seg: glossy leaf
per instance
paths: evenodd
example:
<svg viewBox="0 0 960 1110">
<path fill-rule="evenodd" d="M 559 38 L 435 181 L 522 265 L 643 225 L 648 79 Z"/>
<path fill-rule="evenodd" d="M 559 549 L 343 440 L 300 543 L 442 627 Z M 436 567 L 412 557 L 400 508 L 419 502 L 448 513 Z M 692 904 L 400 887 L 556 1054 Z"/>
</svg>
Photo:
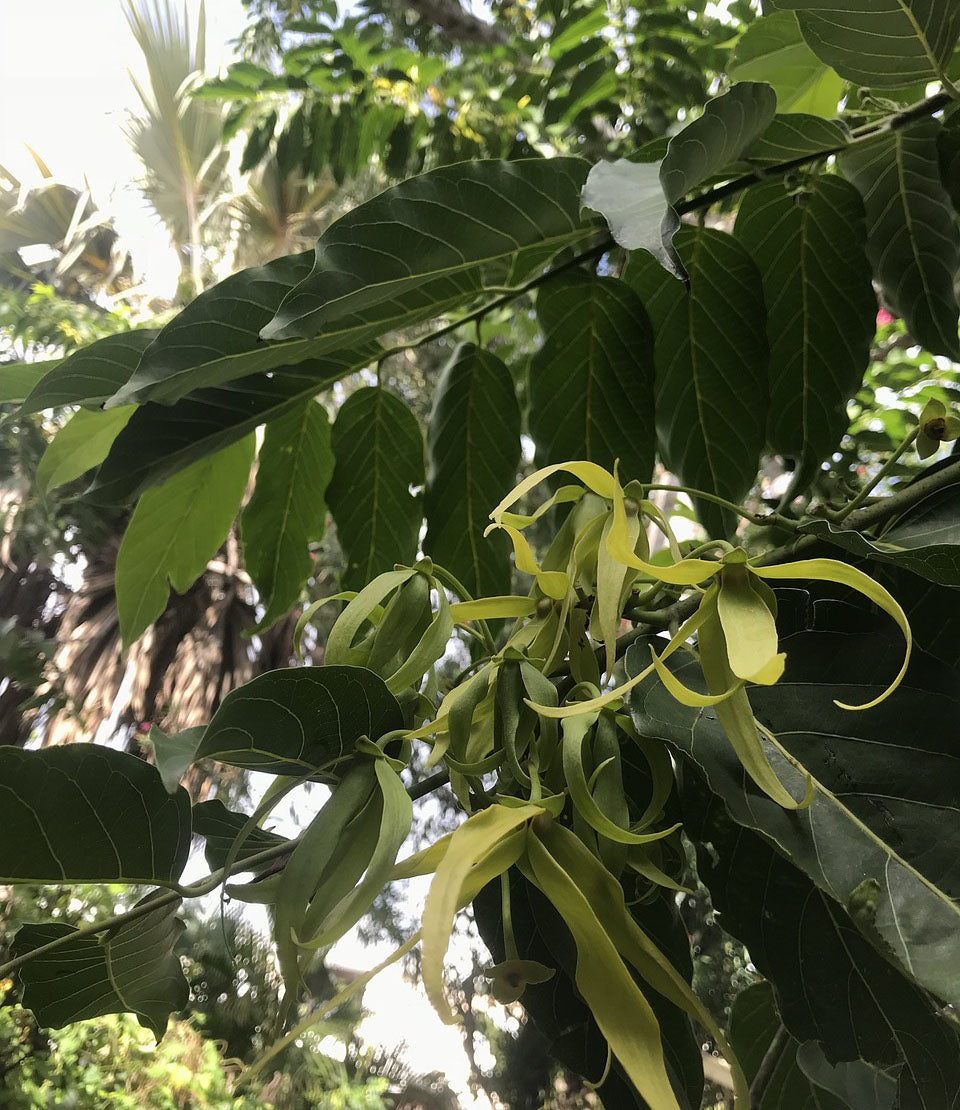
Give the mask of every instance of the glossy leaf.
<svg viewBox="0 0 960 1110">
<path fill-rule="evenodd" d="M 348 666 L 290 668 L 268 672 L 227 694 L 208 726 L 197 752 L 197 758 L 210 757 L 231 765 L 283 775 L 319 774 L 333 770 L 339 762 L 351 755 L 360 737 L 375 740 L 404 725 L 399 706 L 380 677 L 363 668 Z"/>
<path fill-rule="evenodd" d="M 44 452 L 36 471 L 36 482 L 39 491 L 44 497 L 51 491 L 80 477 L 100 464 L 108 454 L 114 442 L 133 414 L 134 405 L 107 411 L 78 409 L 57 433 Z"/>
<path fill-rule="evenodd" d="M 270 340 L 313 336 L 324 332 L 330 324 L 361 311 L 370 319 L 375 305 L 387 316 L 394 298 L 432 282 L 431 289 L 453 289 L 463 300 L 489 285 L 518 284 L 566 248 L 587 245 L 598 235 L 596 226 L 579 218 L 579 194 L 588 166 L 575 157 L 511 161 L 477 161 L 442 167 L 393 187 L 340 218 L 319 238 L 313 270 L 285 299 L 272 322 L 261 333 Z"/>
<path fill-rule="evenodd" d="M 416 555 L 422 514 L 418 498 L 411 490 L 424 485 L 424 458 L 423 437 L 415 416 L 400 399 L 380 387 L 368 387 L 354 392 L 339 410 L 332 432 L 332 443 L 336 464 L 326 495 L 346 561 L 341 581 L 345 589 L 360 589 L 379 573 L 392 569 L 395 563 L 412 563 Z"/>
<path fill-rule="evenodd" d="M 141 759 L 107 747 L 80 743 L 28 751 L 11 746 L 0 746 L 0 796 L 5 822 L 18 833 L 0 838 L 0 881 L 21 883 L 102 882 L 151 883 L 176 881 L 186 864 L 191 832 L 189 798 L 183 789 L 168 793 L 156 769 Z"/>
<path fill-rule="evenodd" d="M 158 333 L 155 329 L 139 329 L 103 338 L 80 349 L 64 359 L 38 382 L 25 399 L 21 412 L 36 412 L 53 407 L 78 404 L 93 406 L 102 404 L 124 385 L 134 372 L 144 351 Z"/>
<path fill-rule="evenodd" d="M 381 348 L 370 346 L 341 352 L 317 363 L 309 362 L 270 374 L 255 375 L 214 388 L 198 390 L 172 405 L 145 404 L 139 407 L 98 472 L 87 497 L 99 504 L 124 504 L 196 460 L 232 444 L 257 427 L 277 418 L 337 381 L 359 371 L 376 359 Z"/>
<path fill-rule="evenodd" d="M 41 1026 L 56 1028 L 78 1021 L 115 1013 L 134 1013 L 141 1025 L 151 1030 L 158 1040 L 164 1035 L 170 1014 L 187 1006 L 189 989 L 174 948 L 185 925 L 176 915 L 180 901 L 174 901 L 110 930 L 101 937 L 83 936 L 24 965 L 19 974 L 23 984 L 23 1004 L 32 1010 Z M 22 926 L 15 936 L 12 952 L 16 956 L 77 931 L 74 926 L 52 923 Z M 138 906 L 154 897 L 149 894 Z"/>
<path fill-rule="evenodd" d="M 833 118 L 844 87 L 842 79 L 817 57 L 804 40 L 794 14 L 788 11 L 779 11 L 752 22 L 739 40 L 727 67 L 728 76 L 732 82 L 749 81 L 762 81 L 770 84 L 776 93 L 778 111 L 784 113 L 808 113 L 815 116 Z"/>
<path fill-rule="evenodd" d="M 697 837 L 709 839 L 714 856 L 698 852 L 698 863 L 727 929 L 749 946 L 752 961 L 774 983 L 783 1025 L 801 1045 L 796 1060 L 814 1078 L 861 1097 L 841 1102 L 858 1110 L 890 1110 L 894 1107 L 912 1107 L 916 1110 L 955 1110 L 960 1104 L 960 1036 L 951 1021 L 938 1015 L 933 1000 L 898 971 L 873 944 L 871 921 L 859 922 L 753 832 L 736 827 L 722 812 L 718 801 L 694 787 L 683 800 Z"/>
<path fill-rule="evenodd" d="M 499 358 L 471 344 L 459 346 L 444 370 L 437 385 L 427 435 L 428 468 L 424 504 L 427 528 L 423 551 L 454 574 L 474 597 L 509 594 L 510 587 L 509 542 L 500 534 L 483 537 L 489 513 L 515 481 L 520 457 L 520 410 L 511 373 Z"/>
<path fill-rule="evenodd" d="M 650 481 L 655 457 L 653 337 L 643 304 L 630 286 L 617 278 L 584 276 L 551 283 L 538 293 L 537 312 L 545 335 L 544 344 L 531 361 L 529 427 L 537 446 L 537 465 L 547 465 L 573 459 L 590 460 L 611 471 L 619 458 L 621 479 Z"/>
<path fill-rule="evenodd" d="M 954 712 L 955 677 L 938 672 L 938 665 L 919 655 L 898 693 L 870 711 L 850 713 L 834 705 L 834 698 L 862 700 L 883 685 L 883 676 L 899 664 L 901 647 L 882 633 L 829 632 L 828 611 L 817 609 L 819 626 L 786 636 L 780 644 L 787 656 L 787 672 L 777 685 L 750 690 L 754 714 L 780 741 L 763 745 L 780 780 L 798 797 L 803 791 L 803 774 L 811 775 L 816 792 L 809 808 L 790 813 L 763 797 L 745 777 L 712 716 L 679 708 L 658 684 L 642 686 L 631 700 L 635 724 L 643 735 L 664 737 L 698 768 L 738 824 L 766 837 L 829 898 L 844 907 L 866 880 L 877 886 L 870 926 L 885 949 L 920 985 L 950 1002 L 960 997 L 958 902 L 960 875 L 949 829 L 957 824 L 957 777 L 951 737 L 941 724 Z M 628 674 L 645 664 L 646 655 L 637 648 L 627 655 Z M 678 676 L 692 682 L 696 664 L 682 664 Z"/>
<path fill-rule="evenodd" d="M 639 294 L 654 326 L 655 341 L 657 431 L 664 462 L 685 484 L 739 503 L 753 484 L 766 436 L 768 409 L 768 346 L 764 326 L 766 312 L 760 275 L 745 249 L 730 236 L 716 230 L 685 227 L 676 235 L 676 246 L 691 281 L 689 294 L 643 254 L 631 255 L 623 277 Z M 732 530 L 733 519 L 717 507 L 699 502 L 697 512 L 710 534 L 723 536 Z"/>
<path fill-rule="evenodd" d="M 648 250 L 674 277 L 684 276 L 683 265 L 672 242 L 680 221 L 673 207 L 684 195 L 733 162 L 760 137 L 775 115 L 777 101 L 772 89 L 763 83 L 741 82 L 725 94 L 708 101 L 703 114 L 672 137 L 660 164 L 622 159 L 615 162 L 600 162 L 591 169 L 583 193 L 583 205 L 604 215 L 617 242 L 628 250 Z"/>
<path fill-rule="evenodd" d="M 841 171 L 860 191 L 867 213 L 868 253 L 883 295 L 892 312 L 902 317 L 916 340 L 933 353 L 960 359 L 958 336 L 958 304 L 954 284 L 960 265 L 960 236 L 939 171 L 937 140 L 942 126 L 930 118 L 904 129 L 889 132 L 869 143 L 850 147 L 838 157 Z"/>
<path fill-rule="evenodd" d="M 182 595 L 193 585 L 226 538 L 245 492 L 253 457 L 254 441 L 252 436 L 198 462 L 142 496 L 127 526 L 117 557 L 116 574 L 117 610 L 124 644 L 129 646 L 165 611 L 171 587 Z"/>
<path fill-rule="evenodd" d="M 333 473 L 333 456 L 327 411 L 312 399 L 268 424 L 259 454 L 254 491 L 240 518 L 245 564 L 266 609 L 255 630 L 262 631 L 286 614 L 297 601 L 313 567 L 308 546 L 323 539 L 327 511 L 323 495 Z"/>
<path fill-rule="evenodd" d="M 866 235 L 862 203 L 855 189 L 837 176 L 820 176 L 807 194 L 798 194 L 775 182 L 749 189 L 738 213 L 735 234 L 750 254 L 762 274 L 767 314 L 767 332 L 770 348 L 770 409 L 767 428 L 768 447 L 796 462 L 791 491 L 804 490 L 843 436 L 848 424 L 846 403 L 858 390 L 869 361 L 877 309 L 870 266 L 865 255 Z"/>
<path fill-rule="evenodd" d="M 960 32 L 960 12 L 952 0 L 886 0 L 878 5 L 877 0 L 774 0 L 777 10 L 795 12 L 804 37 L 814 53 L 846 79 L 864 86 L 897 88 L 935 79 L 950 57 Z"/>
</svg>

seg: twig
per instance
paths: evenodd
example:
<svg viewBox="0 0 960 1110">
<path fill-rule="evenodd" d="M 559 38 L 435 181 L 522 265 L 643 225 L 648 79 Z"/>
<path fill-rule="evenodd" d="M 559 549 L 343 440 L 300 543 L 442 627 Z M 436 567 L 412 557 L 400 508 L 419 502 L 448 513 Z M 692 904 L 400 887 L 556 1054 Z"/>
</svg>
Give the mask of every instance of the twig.
<svg viewBox="0 0 960 1110">
<path fill-rule="evenodd" d="M 781 1022 L 760 1064 L 750 1088 L 750 1101 L 755 1110 L 760 1110 L 763 1099 L 780 1063 L 783 1053 L 789 1042 L 789 1033 Z"/>
</svg>

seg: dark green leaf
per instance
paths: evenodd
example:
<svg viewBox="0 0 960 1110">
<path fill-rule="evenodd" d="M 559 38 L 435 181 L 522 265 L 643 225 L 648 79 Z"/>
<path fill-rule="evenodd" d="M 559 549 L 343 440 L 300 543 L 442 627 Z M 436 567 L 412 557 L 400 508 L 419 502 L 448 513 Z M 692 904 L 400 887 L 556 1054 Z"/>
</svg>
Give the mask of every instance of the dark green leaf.
<svg viewBox="0 0 960 1110">
<path fill-rule="evenodd" d="M 649 252 L 673 275 L 683 277 L 683 268 L 673 241 L 680 221 L 673 207 L 684 195 L 734 162 L 761 136 L 776 114 L 776 95 L 768 85 L 743 81 L 727 93 L 708 102 L 702 115 L 671 138 L 665 157 L 660 164 L 623 159 L 593 166 L 583 191 L 583 205 L 603 214 L 617 243 L 629 250 L 642 249 Z"/>
<path fill-rule="evenodd" d="M 752 486 L 765 440 L 768 409 L 768 348 L 764 327 L 766 314 L 760 273 L 743 247 L 730 236 L 716 230 L 685 227 L 676 235 L 676 247 L 691 280 L 689 293 L 645 254 L 632 254 L 623 277 L 640 295 L 655 329 L 657 431 L 664 463 L 688 485 L 739 503 Z M 700 501 L 697 512 L 711 535 L 721 536 L 733 531 L 732 515 Z"/>
<path fill-rule="evenodd" d="M 333 471 L 330 427 L 326 410 L 312 399 L 269 424 L 259 453 L 255 489 L 240 518 L 245 564 L 266 609 L 256 630 L 268 629 L 296 603 L 313 567 L 308 545 L 318 542 L 324 534 L 327 510 L 323 497 Z"/>
<path fill-rule="evenodd" d="M 331 435 L 336 464 L 326 496 L 347 562 L 341 580 L 345 589 L 360 589 L 379 573 L 392 569 L 395 563 L 411 563 L 416 556 L 422 514 L 419 500 L 411 490 L 424 484 L 423 436 L 414 415 L 399 398 L 378 387 L 368 387 L 353 393 L 339 410 Z"/>
<path fill-rule="evenodd" d="M 219 798 L 197 804 L 193 808 L 193 831 L 204 839 L 204 857 L 211 870 L 218 870 L 226 865 L 234 844 L 248 818 L 246 814 L 230 811 Z M 257 826 L 250 830 L 236 856 L 236 862 L 241 863 L 252 855 L 286 842 L 285 837 Z"/>
<path fill-rule="evenodd" d="M 239 440 L 256 427 L 277 418 L 341 378 L 363 368 L 377 355 L 374 347 L 324 359 L 322 373 L 315 373 L 309 363 L 270 375 L 258 375 L 215 388 L 201 389 L 170 407 L 151 403 L 138 408 L 102 465 L 87 496 L 97 504 L 124 504 L 193 462 Z"/>
<path fill-rule="evenodd" d="M 131 1013 L 160 1040 L 166 1029 L 170 1013 L 185 1007 L 190 993 L 174 947 L 185 925 L 176 915 L 180 904 L 178 899 L 106 932 L 102 937 L 84 936 L 51 953 L 35 958 L 24 965 L 19 973 L 23 986 L 23 1004 L 35 1013 L 39 1025 L 56 1028 L 78 1021 L 115 1013 Z M 14 957 L 77 931 L 72 925 L 54 923 L 22 926 L 16 935 L 12 949 Z M 149 895 L 138 906 L 155 896 Z"/>
<path fill-rule="evenodd" d="M 750 24 L 738 42 L 727 68 L 730 81 L 763 81 L 773 86 L 780 112 L 810 113 L 814 116 L 832 118 L 836 113 L 843 87 L 842 79 L 819 59 L 805 42 L 794 14 L 788 11 L 773 13 Z"/>
<path fill-rule="evenodd" d="M 763 134 L 743 155 L 745 160 L 762 167 L 773 166 L 818 154 L 828 155 L 841 149 L 850 141 L 850 131 L 841 120 L 827 120 L 808 114 L 777 115 Z"/>
<path fill-rule="evenodd" d="M 890 132 L 866 144 L 851 146 L 838 157 L 843 174 L 859 189 L 866 207 L 869 255 L 882 293 L 892 311 L 903 318 L 915 339 L 933 353 L 960 359 L 957 329 L 958 306 L 954 283 L 960 264 L 960 236 L 948 196 L 940 178 L 937 141 L 942 128 L 938 121 L 929 119 L 903 129 Z"/>
<path fill-rule="evenodd" d="M 748 1080 L 753 1081 L 780 1025 L 780 1017 L 775 1005 L 773 991 L 769 983 L 760 981 L 737 995 L 731 1014 L 729 1035 L 731 1046 L 738 1058 Z M 844 1110 L 844 1104 L 815 1089 L 796 1063 L 798 1041 L 789 1036 L 781 1050 L 771 1078 L 762 1098 L 754 1104 L 753 1110 L 782 1110 L 788 1106 L 793 1110 Z"/>
<path fill-rule="evenodd" d="M 21 411 L 27 413 L 58 406 L 79 404 L 91 406 L 100 405 L 124 386 L 134 372 L 145 350 L 159 333 L 153 329 L 141 329 L 105 337 L 77 351 L 62 361 L 40 380 L 27 396 Z"/>
<path fill-rule="evenodd" d="M 330 324 L 362 311 L 369 318 L 390 316 L 395 298 L 426 284 L 452 283 L 460 289 L 462 300 L 486 286 L 519 283 L 566 248 L 586 245 L 597 237 L 597 226 L 579 219 L 579 193 L 588 169 L 586 162 L 573 158 L 476 161 L 443 167 L 395 186 L 350 212 L 331 226 L 318 241 L 314 270 L 287 296 L 273 321 L 261 332 L 266 339 L 285 339 L 318 335 Z"/>
<path fill-rule="evenodd" d="M 801 529 L 851 553 L 900 567 L 940 585 L 960 587 L 960 482 L 933 492 L 900 517 L 879 540 L 851 530 L 840 529 L 826 521 L 810 521 Z"/>
<path fill-rule="evenodd" d="M 169 795 L 156 769 L 142 760 L 122 752 L 91 744 L 74 744 L 26 751 L 10 746 L 0 746 L 0 797 L 6 827 L 17 832 L 0 837 L 0 882 L 111 882 L 148 883 L 176 881 L 186 862 L 190 840 L 190 804 L 184 789 Z"/>
<path fill-rule="evenodd" d="M 859 923 L 923 987 L 952 1003 L 960 999 L 960 870 L 955 845 L 960 832 L 960 770 L 952 731 L 943 723 L 955 719 L 958 709 L 956 674 L 918 653 L 897 693 L 870 711 L 840 710 L 833 699 L 860 704 L 877 695 L 902 658 L 902 645 L 879 632 L 858 634 L 830 629 L 831 610 L 823 605 L 814 608 L 818 626 L 784 637 L 787 672 L 775 686 L 751 688 L 751 700 L 756 716 L 812 778 L 817 791 L 810 807 L 789 813 L 761 793 L 746 776 L 710 711 L 682 710 L 657 682 L 639 687 L 631 708 L 640 732 L 668 740 L 705 775 L 711 791 L 722 799 L 736 823 L 761 834 L 805 874 L 818 889 L 841 906 L 853 906 L 866 881 L 874 885 L 873 906 Z M 781 781 L 799 798 L 804 793 L 803 775 L 766 740 L 765 749 Z M 627 655 L 627 671 L 632 674 L 649 661 L 649 649 L 640 646 Z M 699 666 L 686 660 L 678 665 L 678 675 L 690 686 L 699 682 Z"/>
<path fill-rule="evenodd" d="M 955 210 L 960 211 L 960 111 L 955 110 L 945 117 L 943 129 L 938 137 L 938 148 L 942 181 Z"/>
<path fill-rule="evenodd" d="M 197 749 L 204 730 L 204 726 L 194 726 L 169 736 L 153 724 L 146 740 L 153 749 L 155 764 L 165 787 L 171 793 L 176 793 L 182 776 L 194 761 Z"/>
<path fill-rule="evenodd" d="M 499 535 L 483 536 L 489 513 L 515 483 L 521 451 L 520 441 L 521 419 L 513 379 L 506 365 L 495 356 L 475 346 L 467 344 L 459 346 L 438 381 L 427 435 L 428 467 L 424 504 L 427 527 L 423 551 L 452 572 L 475 597 L 510 593 L 509 541 Z"/>
<path fill-rule="evenodd" d="M 836 176 L 818 176 L 808 193 L 798 194 L 777 181 L 749 189 L 738 213 L 735 233 L 761 271 L 767 310 L 767 333 L 770 346 L 770 409 L 766 437 L 770 449 L 796 461 L 791 493 L 805 489 L 842 437 L 848 426 L 846 403 L 859 387 L 869 361 L 877 310 L 869 263 L 865 255 L 866 235 L 862 205 L 855 188 Z"/>
<path fill-rule="evenodd" d="M 938 1016 L 936 1006 L 925 992 L 914 986 L 874 948 L 844 909 L 756 835 L 736 826 L 723 812 L 720 802 L 694 783 L 684 783 L 684 811 L 693 833 L 711 845 L 698 854 L 698 865 L 726 928 L 749 946 L 752 961 L 774 983 L 783 1024 L 802 1045 L 796 1059 L 812 1075 L 859 1098 L 844 1103 L 855 1109 L 953 1110 L 960 1105 L 960 1038 L 950 1022 Z"/>
<path fill-rule="evenodd" d="M 581 276 L 546 285 L 538 294 L 537 311 L 545 336 L 544 345 L 531 361 L 529 427 L 536 444 L 539 466 L 575 459 L 589 459 L 610 470 L 619 457 L 621 478 L 649 482 L 655 459 L 653 335 L 642 302 L 630 286 L 617 278 Z"/>
<path fill-rule="evenodd" d="M 950 57 L 960 32 L 960 11 L 953 0 L 892 0 L 882 3 L 872 0 L 775 0 L 775 7 L 782 11 L 794 11 L 805 39 L 815 54 L 846 79 L 865 86 L 896 88 L 936 78 Z"/>
<path fill-rule="evenodd" d="M 283 775 L 315 774 L 329 770 L 352 753 L 357 740 L 364 735 L 372 741 L 404 725 L 400 707 L 380 677 L 363 668 L 344 666 L 290 668 L 268 672 L 227 694 L 208 726 L 196 756 L 213 758 L 231 765 Z"/>
<path fill-rule="evenodd" d="M 171 402 L 200 387 L 218 385 L 241 376 L 260 373 L 286 364 L 286 356 L 259 342 L 259 331 L 272 317 L 286 293 L 310 271 L 314 252 L 306 251 L 300 254 L 281 257 L 263 266 L 242 270 L 202 293 L 162 329 L 134 372 L 110 403 L 114 405 L 151 400 Z"/>
<path fill-rule="evenodd" d="M 171 585 L 178 593 L 185 593 L 206 568 L 228 534 L 246 488 L 255 445 L 253 436 L 199 461 L 142 496 L 127 526 L 116 560 L 116 592 L 119 623 L 124 645 L 130 646 L 165 610 Z"/>
</svg>

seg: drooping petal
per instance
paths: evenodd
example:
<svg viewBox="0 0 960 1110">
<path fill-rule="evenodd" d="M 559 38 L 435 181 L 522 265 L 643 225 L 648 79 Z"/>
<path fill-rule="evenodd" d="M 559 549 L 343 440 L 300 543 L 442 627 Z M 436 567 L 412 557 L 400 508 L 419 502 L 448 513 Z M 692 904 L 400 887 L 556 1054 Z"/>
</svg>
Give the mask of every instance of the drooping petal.
<svg viewBox="0 0 960 1110">
<path fill-rule="evenodd" d="M 891 616 L 903 633 L 906 644 L 903 662 L 899 672 L 890 684 L 877 698 L 860 705 L 851 705 L 835 700 L 839 707 L 849 710 L 859 710 L 871 708 L 886 699 L 899 686 L 907 672 L 912 651 L 912 633 L 905 613 L 897 601 L 885 588 L 863 572 L 845 563 L 830 559 L 810 559 L 777 566 L 751 568 L 753 572 L 762 578 L 770 580 L 809 579 L 832 582 L 847 586 L 861 593 Z"/>
</svg>

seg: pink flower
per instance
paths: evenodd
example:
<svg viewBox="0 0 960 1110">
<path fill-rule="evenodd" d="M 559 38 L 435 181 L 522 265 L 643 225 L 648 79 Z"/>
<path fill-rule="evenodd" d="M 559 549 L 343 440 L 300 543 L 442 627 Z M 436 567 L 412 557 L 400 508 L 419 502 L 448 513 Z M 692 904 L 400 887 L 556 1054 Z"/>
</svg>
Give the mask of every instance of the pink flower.
<svg viewBox="0 0 960 1110">
<path fill-rule="evenodd" d="M 887 310 L 882 308 L 877 313 L 876 321 L 877 327 L 887 325 L 893 322 L 894 318 Z"/>
</svg>

